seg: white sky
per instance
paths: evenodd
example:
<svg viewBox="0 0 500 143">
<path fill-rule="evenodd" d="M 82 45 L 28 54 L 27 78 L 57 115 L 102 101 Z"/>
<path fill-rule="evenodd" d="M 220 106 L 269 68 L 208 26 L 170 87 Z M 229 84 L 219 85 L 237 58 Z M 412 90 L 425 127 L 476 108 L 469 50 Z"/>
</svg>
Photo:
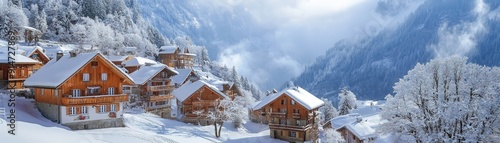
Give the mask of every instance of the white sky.
<svg viewBox="0 0 500 143">
<path fill-rule="evenodd" d="M 325 51 L 330 48 L 339 40 L 348 37 L 354 37 L 365 36 L 370 32 L 366 30 L 375 27 L 375 29 L 387 26 L 385 18 L 382 23 L 375 12 L 375 10 L 378 0 L 245 0 L 228 0 L 228 4 L 235 6 L 240 6 L 252 13 L 259 28 L 267 30 L 265 35 L 258 37 L 265 39 L 262 41 L 258 41 L 246 39 L 242 39 L 240 43 L 226 47 L 222 47 L 218 56 L 218 61 L 223 63 L 230 67 L 235 66 L 240 74 L 246 76 L 265 90 L 268 88 L 277 88 L 292 78 L 297 76 L 303 71 L 305 66 L 312 64 L 318 56 L 324 55 Z M 260 42 L 265 44 L 254 44 Z"/>
</svg>

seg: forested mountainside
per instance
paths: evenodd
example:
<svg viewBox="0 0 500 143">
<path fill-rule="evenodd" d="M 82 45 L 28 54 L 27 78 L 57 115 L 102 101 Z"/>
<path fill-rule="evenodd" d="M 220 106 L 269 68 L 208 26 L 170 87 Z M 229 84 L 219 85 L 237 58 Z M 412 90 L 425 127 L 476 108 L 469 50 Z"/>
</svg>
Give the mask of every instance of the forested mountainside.
<svg viewBox="0 0 500 143">
<path fill-rule="evenodd" d="M 344 86 L 349 88 L 361 99 L 382 99 L 388 94 L 392 93 L 394 84 L 418 63 L 425 63 L 436 57 L 443 57 L 457 55 L 469 56 L 469 61 L 482 65 L 493 66 L 500 66 L 499 31 L 500 33 L 500 1 L 492 0 L 477 1 L 463 0 L 456 1 L 446 0 L 427 0 L 398 27 L 386 29 L 375 36 L 355 40 L 347 39 L 339 42 L 327 51 L 325 55 L 318 57 L 315 63 L 307 67 L 304 72 L 293 80 L 295 84 L 302 86 L 316 95 L 336 99 L 336 95 Z M 396 9 L 389 9 L 385 6 L 378 9 L 386 14 L 392 14 Z"/>
<path fill-rule="evenodd" d="M 189 48 L 190 52 L 198 55 L 195 59 L 195 64 L 200 65 L 204 72 L 211 72 L 225 80 L 238 83 L 241 79 L 241 86 L 257 98 L 262 94 L 259 89 L 251 83 L 251 81 L 244 77 L 239 75 L 235 78 L 228 75 L 238 75 L 221 64 L 212 63 L 209 57 L 208 50 L 203 46 L 194 42 L 190 36 L 184 33 L 189 33 L 188 29 L 184 29 L 181 27 L 170 27 L 169 31 L 161 27 L 162 33 L 156 28 L 161 26 L 155 26 L 143 19 L 143 13 L 139 4 L 145 2 L 136 0 L 25 0 L 21 1 L 13 0 L 2 0 L 0 3 L 0 34 L 2 39 L 6 39 L 7 33 L 10 28 L 16 27 L 29 26 L 40 30 L 44 34 L 40 39 L 53 43 L 81 45 L 89 45 L 98 49 L 102 52 L 106 52 L 119 55 L 124 53 L 124 47 L 137 47 L 137 56 L 142 56 L 154 59 L 157 54 L 158 48 L 165 45 L 176 45 L 182 48 Z M 190 16 L 186 13 L 179 14 L 183 9 L 171 9 L 180 11 L 168 11 L 173 14 L 168 16 L 174 18 L 184 15 Z M 168 19 L 162 19 L 164 23 L 169 20 Z M 193 38 L 196 39 L 202 38 L 203 36 Z M 172 30 L 177 33 L 171 33 Z"/>
</svg>

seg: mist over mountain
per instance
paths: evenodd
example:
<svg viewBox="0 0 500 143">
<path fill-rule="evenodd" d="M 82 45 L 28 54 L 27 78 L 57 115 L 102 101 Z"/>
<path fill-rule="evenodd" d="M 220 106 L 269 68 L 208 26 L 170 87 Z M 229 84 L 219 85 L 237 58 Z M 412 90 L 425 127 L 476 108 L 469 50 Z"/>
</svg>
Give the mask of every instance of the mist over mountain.
<svg viewBox="0 0 500 143">
<path fill-rule="evenodd" d="M 392 86 L 418 63 L 425 63 L 432 59 L 453 56 L 467 56 L 471 62 L 489 66 L 500 66 L 500 52 L 499 46 L 500 18 L 500 1 L 490 0 L 480 0 L 476 1 L 464 0 L 455 1 L 447 0 L 427 0 L 414 11 L 402 24 L 397 27 L 380 31 L 376 36 L 357 39 L 346 39 L 337 43 L 322 56 L 318 57 L 314 63 L 306 68 L 302 74 L 294 79 L 295 84 L 302 86 L 316 95 L 335 99 L 341 88 L 345 86 L 352 90 L 360 99 L 382 99 L 393 91 Z M 397 12 L 398 8 L 393 8 L 399 4 L 390 4 L 379 5 L 385 1 L 380 1 L 377 10 L 387 16 Z"/>
</svg>

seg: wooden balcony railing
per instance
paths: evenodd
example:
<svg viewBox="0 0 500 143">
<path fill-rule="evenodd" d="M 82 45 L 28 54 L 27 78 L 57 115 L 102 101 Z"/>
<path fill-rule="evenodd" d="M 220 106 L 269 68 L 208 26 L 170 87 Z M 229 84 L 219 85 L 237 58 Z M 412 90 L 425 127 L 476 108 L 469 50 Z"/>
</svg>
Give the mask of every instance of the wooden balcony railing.
<svg viewBox="0 0 500 143">
<path fill-rule="evenodd" d="M 161 96 L 149 96 L 149 100 L 150 102 L 161 101 L 165 101 L 169 99 L 173 99 L 175 97 L 171 95 L 163 95 Z"/>
<path fill-rule="evenodd" d="M 312 126 L 311 124 L 300 125 L 292 124 L 277 124 L 273 122 L 270 122 L 269 124 L 269 128 L 273 128 L 277 129 L 275 128 L 284 129 L 291 129 L 300 130 L 304 130 Z"/>
<path fill-rule="evenodd" d="M 155 77 L 151 80 L 156 81 L 164 81 L 169 82 L 172 80 L 169 78 L 163 77 L 165 78 L 159 77 Z"/>
<path fill-rule="evenodd" d="M 148 87 L 148 91 L 170 91 L 174 89 L 174 85 L 158 85 L 156 86 L 150 86 Z"/>
<path fill-rule="evenodd" d="M 196 105 L 201 106 L 214 106 L 215 102 L 214 104 L 215 101 L 211 100 L 206 100 L 202 101 L 194 101 L 191 103 L 195 106 L 198 106 Z"/>
<path fill-rule="evenodd" d="M 62 97 L 62 105 L 70 105 L 89 104 L 105 103 L 120 102 L 124 102 L 128 101 L 128 94 L 117 94 L 115 95 L 101 95 L 89 96 L 71 97 Z"/>
</svg>

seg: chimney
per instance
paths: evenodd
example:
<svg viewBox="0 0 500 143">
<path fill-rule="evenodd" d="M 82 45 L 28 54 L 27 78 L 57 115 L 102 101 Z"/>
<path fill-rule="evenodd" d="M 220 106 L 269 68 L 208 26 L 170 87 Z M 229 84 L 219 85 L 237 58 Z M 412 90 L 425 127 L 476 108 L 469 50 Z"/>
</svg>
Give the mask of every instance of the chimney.
<svg viewBox="0 0 500 143">
<path fill-rule="evenodd" d="M 273 89 L 272 92 L 272 94 L 277 93 L 279 92 L 275 89 Z"/>
<path fill-rule="evenodd" d="M 59 50 L 56 55 L 56 61 L 57 61 L 63 56 L 63 52 L 60 50 Z"/>
<path fill-rule="evenodd" d="M 70 51 L 72 52 L 68 52 L 70 53 L 70 57 L 76 57 L 77 53 L 73 51 Z"/>
</svg>

